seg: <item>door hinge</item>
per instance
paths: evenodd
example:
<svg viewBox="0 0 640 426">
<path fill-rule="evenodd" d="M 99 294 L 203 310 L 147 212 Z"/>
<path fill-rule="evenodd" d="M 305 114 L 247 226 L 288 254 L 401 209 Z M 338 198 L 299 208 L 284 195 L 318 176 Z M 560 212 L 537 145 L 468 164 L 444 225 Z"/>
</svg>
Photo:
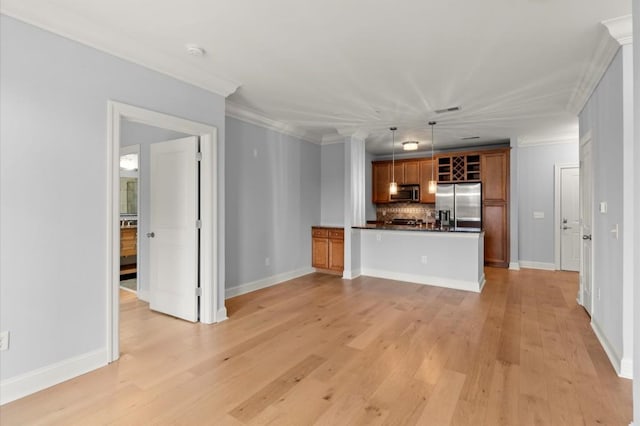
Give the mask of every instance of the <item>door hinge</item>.
<svg viewBox="0 0 640 426">
<path fill-rule="evenodd" d="M 197 229 L 201 229 L 202 225 L 202 224 L 201 220 L 196 220 L 196 227 Z"/>
<path fill-rule="evenodd" d="M 202 294 L 201 288 L 199 287 L 197 288 L 196 289 L 196 296 L 200 297 Z"/>
<path fill-rule="evenodd" d="M 196 155 L 196 161 L 201 161 L 202 159 L 202 152 L 197 152 Z"/>
</svg>

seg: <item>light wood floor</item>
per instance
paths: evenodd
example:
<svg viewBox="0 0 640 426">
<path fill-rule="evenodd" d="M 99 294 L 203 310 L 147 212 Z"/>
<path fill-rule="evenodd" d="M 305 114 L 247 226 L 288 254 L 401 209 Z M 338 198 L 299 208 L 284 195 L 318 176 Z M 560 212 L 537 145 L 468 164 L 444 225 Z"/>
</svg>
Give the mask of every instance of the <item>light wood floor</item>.
<svg viewBox="0 0 640 426">
<path fill-rule="evenodd" d="M 348 282 L 333 276 L 314 274 L 227 301 L 230 320 L 217 325 L 191 324 L 149 311 L 147 305 L 122 292 L 121 361 L 0 408 L 0 422 L 3 426 L 33 424 L 92 425 L 96 424 L 287 425 L 395 424 L 444 425 L 552 425 L 595 424 L 628 425 L 632 417 L 631 382 L 617 377 L 591 329 L 586 313 L 576 305 L 577 274 L 527 270 L 519 272 L 487 268 L 488 282 L 482 295 L 365 277 Z"/>
</svg>

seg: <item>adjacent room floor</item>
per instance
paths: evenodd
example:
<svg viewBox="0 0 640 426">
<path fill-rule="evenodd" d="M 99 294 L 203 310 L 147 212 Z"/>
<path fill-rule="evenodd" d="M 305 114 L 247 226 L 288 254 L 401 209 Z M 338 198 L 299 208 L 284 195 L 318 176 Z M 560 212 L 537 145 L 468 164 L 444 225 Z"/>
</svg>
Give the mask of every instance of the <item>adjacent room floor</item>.
<svg viewBox="0 0 640 426">
<path fill-rule="evenodd" d="M 327 275 L 314 274 L 226 301 L 230 319 L 218 325 L 192 324 L 152 312 L 130 292 L 122 291 L 121 359 L 111 365 L 10 404 L 0 410 L 2 425 L 47 424 L 193 424 L 240 425 L 369 424 L 446 425 L 609 424 L 628 425 L 632 418 L 631 381 L 618 378 L 591 329 L 587 314 L 576 304 L 577 274 L 529 270 L 515 271 L 487 268 L 487 283 L 482 294 L 471 293 L 365 277 L 350 281 Z"/>
</svg>

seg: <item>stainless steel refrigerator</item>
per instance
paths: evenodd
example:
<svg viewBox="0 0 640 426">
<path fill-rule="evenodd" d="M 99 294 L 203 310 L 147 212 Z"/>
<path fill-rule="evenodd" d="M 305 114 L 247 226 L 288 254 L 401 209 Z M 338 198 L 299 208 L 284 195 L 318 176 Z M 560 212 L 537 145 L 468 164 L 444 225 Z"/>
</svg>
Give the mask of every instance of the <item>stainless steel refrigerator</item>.
<svg viewBox="0 0 640 426">
<path fill-rule="evenodd" d="M 450 211 L 451 226 L 458 228 L 482 228 L 482 205 L 481 201 L 482 193 L 481 183 L 460 183 L 456 184 L 438 184 L 436 194 L 436 211 Z"/>
</svg>

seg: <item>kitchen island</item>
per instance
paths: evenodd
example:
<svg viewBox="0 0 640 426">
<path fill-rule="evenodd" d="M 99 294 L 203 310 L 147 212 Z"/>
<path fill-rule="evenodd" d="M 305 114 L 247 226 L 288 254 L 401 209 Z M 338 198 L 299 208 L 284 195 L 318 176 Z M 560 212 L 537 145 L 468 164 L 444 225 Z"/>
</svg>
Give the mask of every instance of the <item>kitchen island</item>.
<svg viewBox="0 0 640 426">
<path fill-rule="evenodd" d="M 363 275 L 476 292 L 481 291 L 485 281 L 484 270 L 484 232 L 476 228 L 453 228 L 444 230 L 413 226 L 383 225 L 368 225 L 353 228 L 353 232 L 359 235 L 360 247 L 360 273 Z"/>
</svg>

